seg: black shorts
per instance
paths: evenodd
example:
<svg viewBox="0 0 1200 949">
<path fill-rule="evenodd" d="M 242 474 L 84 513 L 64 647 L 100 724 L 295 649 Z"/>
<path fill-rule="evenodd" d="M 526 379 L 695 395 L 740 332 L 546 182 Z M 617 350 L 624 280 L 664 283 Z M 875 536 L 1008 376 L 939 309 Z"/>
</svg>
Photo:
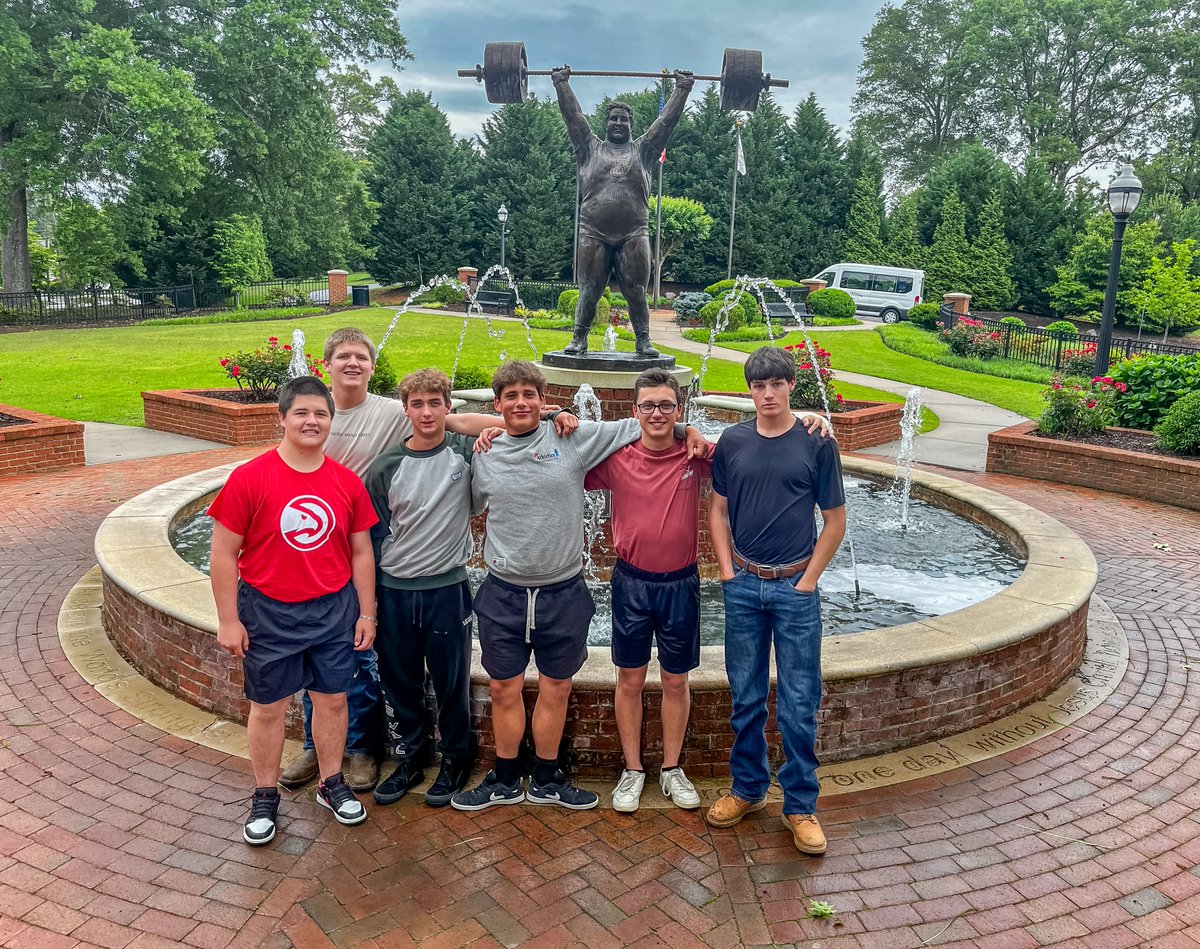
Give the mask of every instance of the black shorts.
<svg viewBox="0 0 1200 949">
<path fill-rule="evenodd" d="M 299 603 L 285 603 L 266 596 L 244 582 L 238 581 L 238 616 L 248 632 L 249 647 L 243 660 L 244 693 L 251 702 L 270 705 L 303 689 L 324 694 L 346 693 L 349 688 L 357 667 L 353 646 L 359 607 L 358 597 L 352 583 L 334 593 Z"/>
<path fill-rule="evenodd" d="M 669 573 L 653 573 L 640 570 L 618 559 L 612 577 L 612 660 L 620 668 L 640 668 L 650 661 L 652 640 L 656 639 L 660 668 L 669 674 L 682 675 L 698 667 L 700 658 L 699 623 L 700 587 L 696 565 Z"/>
<path fill-rule="evenodd" d="M 587 633 L 596 606 L 581 574 L 560 583 L 528 588 L 508 583 L 488 574 L 476 594 L 474 608 L 478 623 L 482 665 L 492 679 L 503 680 L 524 674 L 532 653 L 539 673 L 553 679 L 569 679 L 582 667 L 587 657 Z"/>
</svg>

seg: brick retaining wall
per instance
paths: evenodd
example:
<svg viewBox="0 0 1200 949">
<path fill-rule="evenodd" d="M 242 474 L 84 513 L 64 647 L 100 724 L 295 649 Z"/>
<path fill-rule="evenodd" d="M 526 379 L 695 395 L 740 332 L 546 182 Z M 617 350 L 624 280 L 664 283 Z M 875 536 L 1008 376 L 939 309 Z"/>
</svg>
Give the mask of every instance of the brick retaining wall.
<svg viewBox="0 0 1200 949">
<path fill-rule="evenodd" d="M 241 445 L 275 441 L 280 436 L 277 424 L 278 407 L 276 403 L 244 404 L 207 396 L 204 391 L 186 390 L 142 391 L 145 425 L 149 428 L 232 445 Z"/>
<path fill-rule="evenodd" d="M 990 433 L 985 470 L 991 472 L 1086 487 L 1200 510 L 1200 459 L 1195 461 L 1040 437 L 1034 434 L 1038 423 L 1031 421 Z"/>
<path fill-rule="evenodd" d="M 0 427 L 0 477 L 38 472 L 49 472 L 84 465 L 83 424 L 0 403 L 0 413 L 25 420 L 29 423 Z"/>
<path fill-rule="evenodd" d="M 903 413 L 903 405 L 896 403 L 859 403 L 847 403 L 854 407 L 830 416 L 841 451 L 854 451 L 899 440 L 901 436 L 901 420 Z M 736 424 L 753 417 L 753 413 L 747 414 L 731 409 L 705 406 L 705 414 L 714 419 Z M 745 393 L 714 393 L 708 395 L 727 396 L 749 400 Z"/>
</svg>

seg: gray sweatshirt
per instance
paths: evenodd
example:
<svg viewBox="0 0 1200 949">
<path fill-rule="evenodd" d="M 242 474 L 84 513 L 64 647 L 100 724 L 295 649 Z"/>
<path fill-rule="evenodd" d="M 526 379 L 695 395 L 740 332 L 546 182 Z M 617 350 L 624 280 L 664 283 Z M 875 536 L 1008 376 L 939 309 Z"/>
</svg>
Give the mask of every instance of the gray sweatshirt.
<svg viewBox="0 0 1200 949">
<path fill-rule="evenodd" d="M 507 582 L 528 587 L 548 585 L 572 578 L 582 570 L 584 479 L 588 470 L 619 448 L 640 438 L 640 425 L 635 418 L 606 422 L 582 421 L 577 431 L 567 438 L 557 436 L 551 423 L 543 422 L 533 432 L 519 437 L 505 434 L 495 439 L 489 451 L 474 457 L 472 484 L 473 507 L 477 511 L 488 509 L 484 559 L 490 573 Z"/>
</svg>

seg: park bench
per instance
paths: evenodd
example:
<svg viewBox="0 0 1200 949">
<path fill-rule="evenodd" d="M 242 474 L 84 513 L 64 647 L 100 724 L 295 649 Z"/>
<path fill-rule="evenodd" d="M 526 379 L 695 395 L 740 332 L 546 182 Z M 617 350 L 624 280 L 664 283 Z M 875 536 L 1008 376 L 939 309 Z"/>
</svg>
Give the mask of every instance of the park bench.
<svg viewBox="0 0 1200 949">
<path fill-rule="evenodd" d="M 482 308 L 486 310 L 490 307 L 497 314 L 504 313 L 511 314 L 514 301 L 514 294 L 512 290 L 496 290 L 482 289 L 477 292 L 475 302 Z"/>
<path fill-rule="evenodd" d="M 773 323 L 793 321 L 792 311 L 785 302 L 778 300 L 765 303 L 765 313 Z M 797 301 L 793 303 L 796 315 L 803 317 L 807 314 L 807 307 L 802 303 Z"/>
</svg>

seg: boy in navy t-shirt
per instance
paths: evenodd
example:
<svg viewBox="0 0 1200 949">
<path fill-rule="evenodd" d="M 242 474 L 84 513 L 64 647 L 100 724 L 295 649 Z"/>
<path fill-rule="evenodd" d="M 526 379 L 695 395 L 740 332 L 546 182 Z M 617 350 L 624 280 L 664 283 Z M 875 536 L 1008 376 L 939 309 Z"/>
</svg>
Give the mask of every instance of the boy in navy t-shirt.
<svg viewBox="0 0 1200 949">
<path fill-rule="evenodd" d="M 817 797 L 816 716 L 821 697 L 821 617 L 817 581 L 839 546 L 846 529 L 841 467 L 836 442 L 808 433 L 791 412 L 788 399 L 796 381 L 793 360 L 782 348 L 762 347 L 748 358 L 744 372 L 756 409 L 756 418 L 728 429 L 719 440 L 713 461 L 710 533 L 722 580 L 726 615 L 725 654 L 732 699 L 731 793 L 723 795 L 705 815 L 709 825 L 728 828 L 764 805 L 770 779 L 765 733 L 772 642 L 775 648 L 777 672 L 777 720 L 787 761 L 777 774 L 784 793 L 783 819 L 801 853 L 823 854 L 827 843 L 814 813 Z M 825 523 L 819 538 L 816 534 L 814 507 L 820 507 Z"/>
</svg>

